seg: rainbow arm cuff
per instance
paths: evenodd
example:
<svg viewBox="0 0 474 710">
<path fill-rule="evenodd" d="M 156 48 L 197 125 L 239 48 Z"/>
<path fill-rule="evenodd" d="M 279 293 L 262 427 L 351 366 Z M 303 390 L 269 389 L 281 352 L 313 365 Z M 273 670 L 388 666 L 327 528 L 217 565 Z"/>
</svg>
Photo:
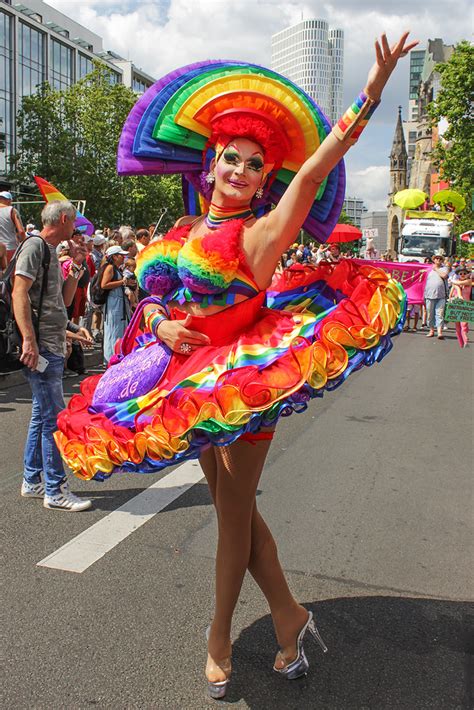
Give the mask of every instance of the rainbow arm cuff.
<svg viewBox="0 0 474 710">
<path fill-rule="evenodd" d="M 338 140 L 352 144 L 356 143 L 360 135 L 380 102 L 372 99 L 363 92 L 361 92 L 353 104 L 348 108 L 344 114 L 334 126 L 332 132 Z"/>
<path fill-rule="evenodd" d="M 145 322 L 147 329 L 158 339 L 158 328 L 161 322 L 165 320 L 168 320 L 168 316 L 164 314 L 159 310 L 155 310 L 150 313 L 146 316 Z"/>
</svg>

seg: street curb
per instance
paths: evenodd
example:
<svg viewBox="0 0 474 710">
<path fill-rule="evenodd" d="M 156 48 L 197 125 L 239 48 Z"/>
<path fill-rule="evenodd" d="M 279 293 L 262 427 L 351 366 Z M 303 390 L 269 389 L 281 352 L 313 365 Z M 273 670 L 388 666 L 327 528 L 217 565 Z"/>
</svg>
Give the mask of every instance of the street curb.
<svg viewBox="0 0 474 710">
<path fill-rule="evenodd" d="M 15 372 L 4 374 L 0 374 L 0 391 L 3 390 L 9 389 L 16 386 L 20 386 L 27 383 L 21 369 Z M 84 352 L 86 369 L 93 368 L 103 363 L 103 350 L 101 348 L 90 351 L 85 350 Z"/>
</svg>

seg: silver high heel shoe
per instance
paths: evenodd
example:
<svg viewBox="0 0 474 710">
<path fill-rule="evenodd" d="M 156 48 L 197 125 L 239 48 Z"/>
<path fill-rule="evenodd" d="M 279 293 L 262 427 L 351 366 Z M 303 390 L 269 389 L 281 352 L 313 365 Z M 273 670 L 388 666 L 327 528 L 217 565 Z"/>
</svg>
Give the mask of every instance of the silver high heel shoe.
<svg viewBox="0 0 474 710">
<path fill-rule="evenodd" d="M 221 699 L 225 697 L 227 691 L 227 687 L 230 681 L 230 672 L 229 675 L 224 681 L 215 682 L 207 680 L 208 686 L 208 690 L 209 696 L 213 699 Z M 206 637 L 207 641 L 209 640 L 210 630 L 210 626 L 208 626 L 206 630 Z"/>
<path fill-rule="evenodd" d="M 328 650 L 313 620 L 313 614 L 310 610 L 308 620 L 299 633 L 297 639 L 297 654 L 296 658 L 284 667 L 280 669 L 273 666 L 273 670 L 289 680 L 295 679 L 307 674 L 309 667 L 309 663 L 306 657 L 303 646 L 303 642 L 307 629 L 320 646 L 325 654 Z"/>
</svg>

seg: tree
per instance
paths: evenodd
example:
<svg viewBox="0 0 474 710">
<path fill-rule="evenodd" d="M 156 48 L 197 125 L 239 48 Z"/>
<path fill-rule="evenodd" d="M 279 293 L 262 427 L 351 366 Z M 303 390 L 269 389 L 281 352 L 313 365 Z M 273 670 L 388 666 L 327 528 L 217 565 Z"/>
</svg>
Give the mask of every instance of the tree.
<svg viewBox="0 0 474 710">
<path fill-rule="evenodd" d="M 473 120 L 474 116 L 474 48 L 466 41 L 462 41 L 456 46 L 452 55 L 448 62 L 436 65 L 435 70 L 441 76 L 441 88 L 435 99 L 427 108 L 434 128 L 445 118 L 449 126 L 434 148 L 433 155 L 434 165 L 438 167 L 445 179 L 450 182 L 451 187 L 463 195 L 467 205 L 456 224 L 456 232 L 459 234 L 473 227 L 472 197 L 473 193 L 473 173 L 472 169 L 474 154 Z"/>
<path fill-rule="evenodd" d="M 151 176 L 119 177 L 116 172 L 116 153 L 122 127 L 137 98 L 134 92 L 121 84 L 112 83 L 109 70 L 102 64 L 96 63 L 94 71 L 64 91 L 56 91 L 47 83 L 43 84 L 35 95 L 25 97 L 17 117 L 20 152 L 14 157 L 12 179 L 23 184 L 31 184 L 32 175 L 37 174 L 51 182 L 70 199 L 87 200 L 86 214 L 96 226 L 130 224 L 136 227 L 156 222 L 164 206 L 168 210 L 162 223 L 164 228 L 171 226 L 183 212 L 180 177 L 176 176 Z"/>
</svg>

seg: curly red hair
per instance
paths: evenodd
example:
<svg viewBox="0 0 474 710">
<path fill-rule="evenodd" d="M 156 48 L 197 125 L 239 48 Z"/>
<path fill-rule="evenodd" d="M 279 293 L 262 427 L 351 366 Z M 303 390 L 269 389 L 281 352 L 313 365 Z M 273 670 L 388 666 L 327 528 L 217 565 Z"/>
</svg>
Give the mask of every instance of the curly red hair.
<svg viewBox="0 0 474 710">
<path fill-rule="evenodd" d="M 241 113 L 234 113 L 217 117 L 212 123 L 212 133 L 209 141 L 209 145 L 219 144 L 225 146 L 229 144 L 233 138 L 242 137 L 254 141 L 262 147 L 266 163 L 274 163 L 276 169 L 280 168 L 286 154 L 286 138 L 279 127 L 262 118 Z"/>
</svg>

